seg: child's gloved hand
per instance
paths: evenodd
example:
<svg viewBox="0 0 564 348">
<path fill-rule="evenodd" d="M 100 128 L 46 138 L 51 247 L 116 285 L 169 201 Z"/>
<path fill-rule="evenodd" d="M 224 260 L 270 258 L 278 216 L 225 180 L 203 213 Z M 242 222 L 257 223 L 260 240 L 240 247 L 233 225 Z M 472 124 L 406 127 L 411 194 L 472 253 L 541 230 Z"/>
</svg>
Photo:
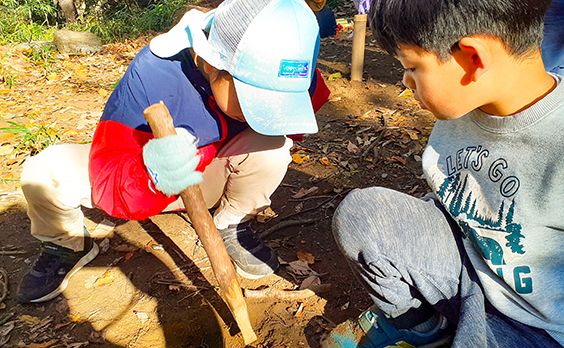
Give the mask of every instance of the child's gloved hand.
<svg viewBox="0 0 564 348">
<path fill-rule="evenodd" d="M 174 195 L 178 194 L 188 187 L 202 182 L 202 173 L 195 171 L 200 159 L 196 154 L 197 149 L 196 144 L 196 138 L 184 128 L 176 128 L 177 135 L 151 140 L 143 147 L 143 158 L 149 174 L 155 186 L 159 191 L 169 195 Z"/>
</svg>

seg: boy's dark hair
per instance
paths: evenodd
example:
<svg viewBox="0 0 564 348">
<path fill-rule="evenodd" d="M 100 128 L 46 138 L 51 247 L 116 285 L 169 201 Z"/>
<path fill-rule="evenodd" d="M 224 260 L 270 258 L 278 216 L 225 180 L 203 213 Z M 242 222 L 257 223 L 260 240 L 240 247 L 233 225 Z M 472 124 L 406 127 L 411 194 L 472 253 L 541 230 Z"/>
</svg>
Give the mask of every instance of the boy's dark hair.
<svg viewBox="0 0 564 348">
<path fill-rule="evenodd" d="M 396 55 L 399 44 L 418 46 L 428 52 L 436 54 L 441 61 L 447 61 L 461 38 L 471 36 L 488 36 L 500 39 L 510 54 L 519 57 L 534 48 L 539 48 L 542 42 L 543 34 L 543 17 L 552 0 L 372 0 L 369 16 L 369 22 L 374 35 L 380 46 L 392 55 Z"/>
</svg>

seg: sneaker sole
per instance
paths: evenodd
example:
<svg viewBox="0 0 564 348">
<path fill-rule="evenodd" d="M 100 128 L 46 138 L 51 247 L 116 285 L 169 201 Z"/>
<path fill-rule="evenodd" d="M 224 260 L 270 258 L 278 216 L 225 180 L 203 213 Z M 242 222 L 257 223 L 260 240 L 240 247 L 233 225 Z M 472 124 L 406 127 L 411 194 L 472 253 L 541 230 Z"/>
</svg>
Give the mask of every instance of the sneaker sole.
<svg viewBox="0 0 564 348">
<path fill-rule="evenodd" d="M 99 253 L 99 248 L 96 243 L 93 242 L 93 246 L 89 253 L 83 256 L 79 261 L 68 273 L 61 283 L 59 287 L 52 292 L 42 297 L 37 299 L 32 300 L 28 301 L 32 303 L 44 302 L 52 299 L 58 296 L 65 290 L 68 285 L 70 278 L 79 270 L 94 259 Z"/>
</svg>

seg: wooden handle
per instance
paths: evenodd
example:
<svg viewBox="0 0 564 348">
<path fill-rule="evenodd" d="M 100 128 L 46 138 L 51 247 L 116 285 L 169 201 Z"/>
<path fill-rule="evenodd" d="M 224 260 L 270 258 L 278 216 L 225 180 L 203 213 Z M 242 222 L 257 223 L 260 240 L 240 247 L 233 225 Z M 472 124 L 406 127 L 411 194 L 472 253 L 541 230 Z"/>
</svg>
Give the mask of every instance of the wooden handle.
<svg viewBox="0 0 564 348">
<path fill-rule="evenodd" d="M 250 322 L 246 303 L 237 279 L 236 273 L 221 237 L 206 206 L 200 187 L 196 185 L 187 188 L 180 194 L 191 222 L 208 256 L 214 273 L 217 279 L 225 300 L 233 315 L 241 331 L 246 345 L 257 339 Z M 157 139 L 177 134 L 172 119 L 166 106 L 162 101 L 158 104 L 153 104 L 144 110 L 144 116 Z"/>
</svg>

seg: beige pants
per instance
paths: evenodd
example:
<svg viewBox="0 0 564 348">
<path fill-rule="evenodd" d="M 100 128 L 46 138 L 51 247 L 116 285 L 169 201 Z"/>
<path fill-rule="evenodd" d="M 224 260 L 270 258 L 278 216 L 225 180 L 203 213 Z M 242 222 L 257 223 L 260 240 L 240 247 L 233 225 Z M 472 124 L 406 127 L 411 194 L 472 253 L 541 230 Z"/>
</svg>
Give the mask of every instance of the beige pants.
<svg viewBox="0 0 564 348">
<path fill-rule="evenodd" d="M 200 184 L 206 204 L 210 208 L 219 206 L 214 215 L 214 222 L 218 228 L 225 228 L 229 224 L 235 224 L 250 218 L 263 209 L 270 205 L 270 197 L 282 181 L 291 160 L 290 151 L 292 140 L 284 137 L 263 136 L 247 128 L 222 147 L 212 162 L 203 173 L 203 180 Z M 93 208 L 91 197 L 91 188 L 88 175 L 88 165 L 90 145 L 72 144 L 62 144 L 49 147 L 37 155 L 26 160 L 21 177 L 21 185 L 28 204 L 28 215 L 31 221 L 31 234 L 42 241 L 48 241 L 78 251 L 83 249 L 83 233 L 84 217 L 81 207 Z M 183 209 L 183 201 L 179 199 L 166 208 L 165 211 Z"/>
</svg>

